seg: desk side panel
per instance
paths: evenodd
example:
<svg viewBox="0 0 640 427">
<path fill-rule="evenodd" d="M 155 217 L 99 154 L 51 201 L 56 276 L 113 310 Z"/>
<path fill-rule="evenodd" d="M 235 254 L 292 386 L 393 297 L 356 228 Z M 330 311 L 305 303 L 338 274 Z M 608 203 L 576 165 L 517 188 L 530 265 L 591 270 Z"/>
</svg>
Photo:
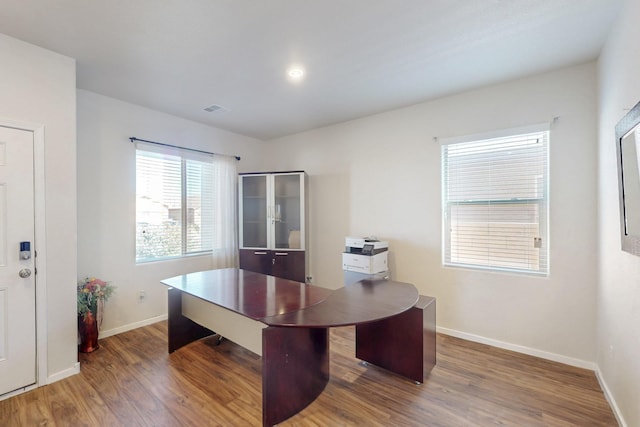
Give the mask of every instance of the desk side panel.
<svg viewBox="0 0 640 427">
<path fill-rule="evenodd" d="M 263 362 L 262 372 L 263 384 L 262 388 L 263 398 L 263 426 L 271 426 L 277 424 L 295 415 L 315 400 L 324 389 L 329 379 L 329 345 L 327 328 L 305 328 L 269 327 L 263 330 L 263 350 L 262 354 Z"/>
<path fill-rule="evenodd" d="M 437 350 L 436 343 L 437 338 L 436 333 L 436 299 L 431 297 L 420 296 L 419 302 L 415 307 L 423 312 L 423 342 L 424 372 L 426 376 L 436 365 L 436 354 Z"/>
<path fill-rule="evenodd" d="M 214 332 L 194 322 L 182 314 L 182 292 L 174 288 L 168 288 L 168 352 L 171 353 L 185 345 L 197 340 L 214 334 Z"/>
<path fill-rule="evenodd" d="M 405 312 L 389 318 L 356 326 L 356 358 L 363 360 L 413 380 L 418 383 L 422 383 L 436 363 L 435 298 L 421 296 L 415 306 Z"/>
</svg>

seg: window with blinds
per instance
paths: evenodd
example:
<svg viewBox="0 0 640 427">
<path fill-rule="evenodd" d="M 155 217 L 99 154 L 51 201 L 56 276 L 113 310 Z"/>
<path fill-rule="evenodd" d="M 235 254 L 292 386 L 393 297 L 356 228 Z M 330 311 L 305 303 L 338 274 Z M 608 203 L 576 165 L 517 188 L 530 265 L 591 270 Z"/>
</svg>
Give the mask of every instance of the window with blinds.
<svg viewBox="0 0 640 427">
<path fill-rule="evenodd" d="M 442 145 L 443 203 L 443 261 L 445 265 L 529 273 L 547 275 L 549 270 L 548 255 L 548 156 L 549 130 L 514 135 L 452 143 Z"/>
<path fill-rule="evenodd" d="M 169 150 L 139 143 L 136 149 L 136 262 L 142 262 L 212 251 L 213 242 L 214 168 L 212 158 L 180 150 Z"/>
</svg>

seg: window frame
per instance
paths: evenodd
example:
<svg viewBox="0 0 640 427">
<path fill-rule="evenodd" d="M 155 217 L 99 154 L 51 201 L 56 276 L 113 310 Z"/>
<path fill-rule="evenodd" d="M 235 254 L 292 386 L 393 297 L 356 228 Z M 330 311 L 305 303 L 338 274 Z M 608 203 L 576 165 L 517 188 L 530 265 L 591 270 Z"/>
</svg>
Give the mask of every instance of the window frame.
<svg viewBox="0 0 640 427">
<path fill-rule="evenodd" d="M 160 146 L 150 143 L 138 142 L 135 146 L 135 151 L 136 197 L 135 238 L 135 264 L 141 264 L 199 256 L 210 254 L 214 251 L 212 238 L 210 244 L 211 248 L 194 251 L 188 251 L 189 241 L 188 243 L 189 212 L 190 206 L 188 202 L 188 176 L 187 163 L 192 162 L 209 163 L 212 169 L 211 174 L 213 174 L 213 155 L 207 155 L 176 147 L 164 146 Z M 155 153 L 160 156 L 171 156 L 179 158 L 180 170 L 180 250 L 180 254 L 154 257 L 138 258 L 138 225 L 139 221 L 138 214 L 138 205 L 139 200 L 138 185 L 138 158 L 139 152 Z M 213 199 L 215 193 L 211 191 L 211 204 L 216 203 Z"/>
<path fill-rule="evenodd" d="M 441 145 L 441 192 L 442 212 L 442 263 L 444 267 L 461 268 L 492 272 L 503 272 L 547 277 L 550 273 L 550 241 L 549 218 L 550 146 L 551 134 L 549 122 L 535 125 L 500 130 L 491 132 L 443 139 L 438 141 Z M 505 198 L 501 199 L 499 197 L 460 201 L 450 199 L 448 192 L 448 150 L 450 146 L 457 144 L 481 143 L 506 138 L 524 136 L 537 133 L 544 134 L 543 157 L 540 166 L 543 170 L 543 174 L 540 197 Z M 539 264 L 539 269 L 499 265 L 495 262 L 463 262 L 451 260 L 452 250 L 451 236 L 455 233 L 451 227 L 452 219 L 450 213 L 453 205 L 458 206 L 472 205 L 481 206 L 521 206 L 530 205 L 537 206 L 539 218 L 537 223 L 541 247 L 537 248 L 538 242 L 532 243 L 534 250 L 538 248 Z M 489 239 L 494 236 L 491 232 L 487 232 L 487 243 L 483 247 L 489 252 Z M 509 219 L 503 221 L 494 221 L 502 225 L 510 223 Z M 489 229 L 492 221 L 487 219 L 486 224 Z M 524 257 L 515 262 L 526 263 Z M 527 223 L 522 223 L 521 229 L 525 228 Z M 515 223 L 512 217 L 508 217 Z"/>
</svg>

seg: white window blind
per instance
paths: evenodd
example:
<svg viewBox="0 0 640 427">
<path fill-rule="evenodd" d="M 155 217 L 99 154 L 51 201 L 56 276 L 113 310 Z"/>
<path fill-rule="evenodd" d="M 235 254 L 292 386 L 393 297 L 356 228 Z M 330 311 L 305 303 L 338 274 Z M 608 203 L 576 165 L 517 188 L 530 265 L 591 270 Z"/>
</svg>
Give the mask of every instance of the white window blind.
<svg viewBox="0 0 640 427">
<path fill-rule="evenodd" d="M 547 224 L 548 202 L 548 152 L 549 132 L 546 130 L 501 137 L 446 144 L 442 146 L 443 200 L 443 261 L 445 265 L 490 269 L 542 274 L 548 274 L 548 239 Z"/>
<path fill-rule="evenodd" d="M 136 261 L 140 262 L 204 252 L 212 250 L 214 227 L 213 215 L 214 195 L 213 162 L 211 157 L 183 151 L 157 147 L 147 144 L 137 144 L 136 151 Z"/>
<path fill-rule="evenodd" d="M 186 211 L 185 246 L 185 253 L 193 253 L 212 249 L 214 220 L 213 222 L 213 201 L 214 191 L 213 166 L 211 161 L 206 162 L 184 159 L 184 166 L 186 169 L 184 186 L 186 193 L 185 203 Z"/>
</svg>

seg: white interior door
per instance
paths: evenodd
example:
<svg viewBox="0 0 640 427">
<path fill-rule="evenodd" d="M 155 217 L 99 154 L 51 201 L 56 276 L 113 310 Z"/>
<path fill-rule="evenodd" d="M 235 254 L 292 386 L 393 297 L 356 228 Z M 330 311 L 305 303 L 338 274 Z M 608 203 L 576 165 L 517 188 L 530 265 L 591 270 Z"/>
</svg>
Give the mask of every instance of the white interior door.
<svg viewBox="0 0 640 427">
<path fill-rule="evenodd" d="M 0 395 L 32 385 L 36 383 L 36 313 L 34 220 L 34 132 L 0 126 Z M 31 253 L 30 259 L 24 259 L 26 254 L 21 255 L 21 242 L 29 242 Z"/>
</svg>

